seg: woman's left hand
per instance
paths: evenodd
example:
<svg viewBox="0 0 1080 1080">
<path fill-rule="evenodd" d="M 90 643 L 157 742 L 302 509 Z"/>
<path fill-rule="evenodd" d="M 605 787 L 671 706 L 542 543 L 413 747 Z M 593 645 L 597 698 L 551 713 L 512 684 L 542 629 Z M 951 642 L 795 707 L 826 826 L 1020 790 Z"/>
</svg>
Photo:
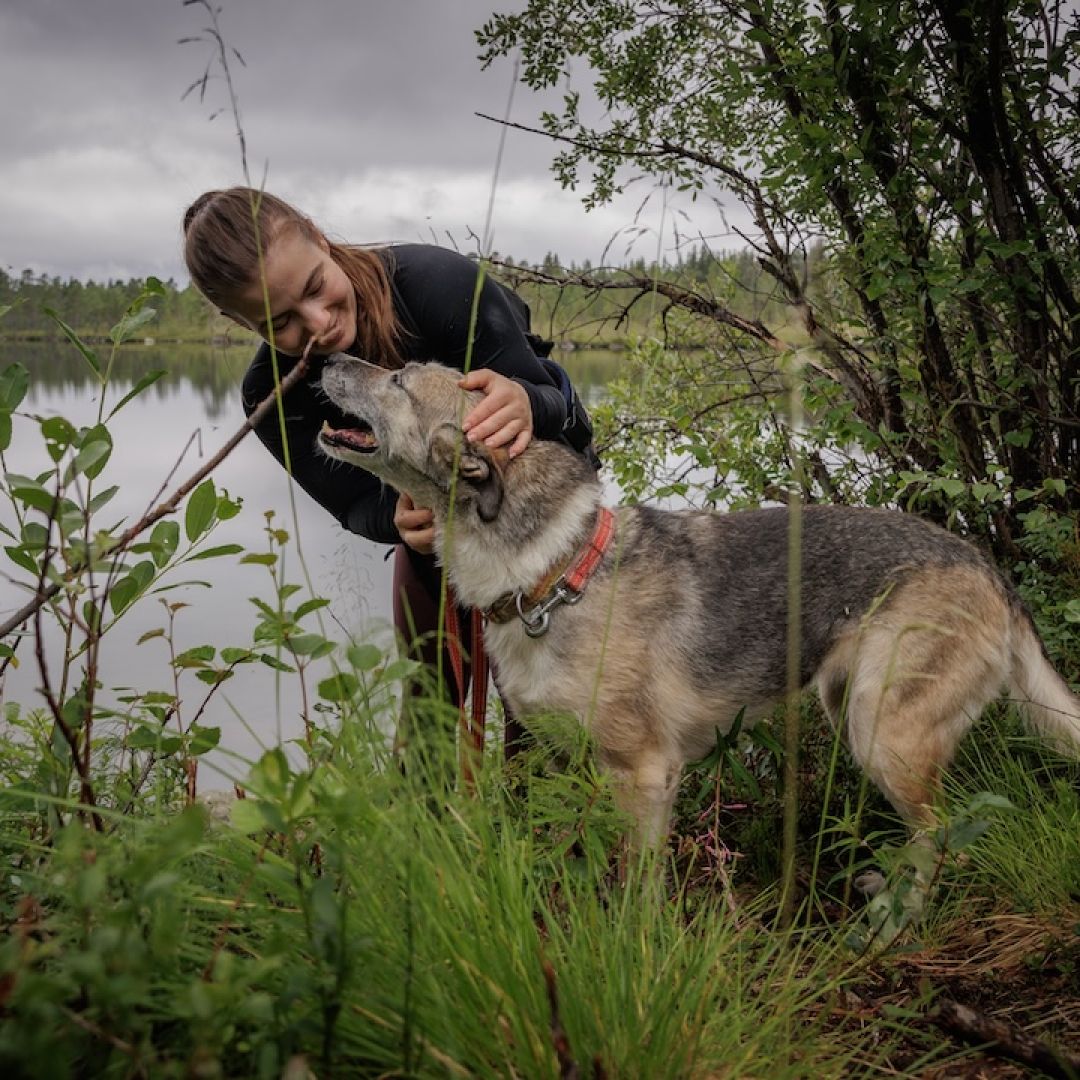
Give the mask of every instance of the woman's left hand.
<svg viewBox="0 0 1080 1080">
<path fill-rule="evenodd" d="M 520 384 L 490 369 L 481 368 L 469 372 L 459 382 L 459 386 L 468 390 L 481 390 L 485 396 L 463 419 L 463 429 L 470 442 L 482 441 L 489 447 L 508 446 L 509 457 L 517 457 L 528 445 L 533 435 L 533 420 L 530 400 L 526 391 Z"/>
</svg>

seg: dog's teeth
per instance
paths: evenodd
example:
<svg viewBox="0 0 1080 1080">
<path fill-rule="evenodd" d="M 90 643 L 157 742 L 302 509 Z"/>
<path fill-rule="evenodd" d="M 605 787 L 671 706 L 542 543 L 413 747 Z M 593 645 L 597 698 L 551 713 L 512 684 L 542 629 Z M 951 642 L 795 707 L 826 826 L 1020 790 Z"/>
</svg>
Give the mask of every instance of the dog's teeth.
<svg viewBox="0 0 1080 1080">
<path fill-rule="evenodd" d="M 322 440 L 328 445 L 365 452 L 377 449 L 377 443 L 371 430 L 357 429 L 334 429 L 325 421 L 320 433 Z"/>
</svg>

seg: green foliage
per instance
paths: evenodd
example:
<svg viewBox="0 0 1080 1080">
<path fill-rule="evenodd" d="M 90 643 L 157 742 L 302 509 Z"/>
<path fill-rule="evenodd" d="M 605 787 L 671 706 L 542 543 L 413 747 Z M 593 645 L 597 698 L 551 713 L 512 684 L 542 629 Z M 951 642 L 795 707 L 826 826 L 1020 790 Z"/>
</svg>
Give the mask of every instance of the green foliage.
<svg viewBox="0 0 1080 1080">
<path fill-rule="evenodd" d="M 641 340 L 632 375 L 617 387 L 603 427 L 610 461 L 630 492 L 750 503 L 800 485 L 806 498 L 906 506 L 980 537 L 1004 563 L 1023 559 L 1024 519 L 1034 508 L 1074 517 L 1080 509 L 1079 279 L 1080 197 L 1074 168 L 1080 128 L 1065 82 L 1080 60 L 1080 22 L 1061 0 L 980 5 L 756 3 L 705 6 L 685 0 L 665 6 L 619 1 L 530 0 L 519 13 L 494 15 L 478 34 L 484 60 L 520 54 L 522 81 L 534 88 L 572 87 L 540 123 L 562 145 L 553 167 L 565 186 L 588 183 L 586 202 L 596 205 L 640 175 L 701 197 L 739 201 L 750 224 L 741 229 L 772 288 L 764 290 L 774 307 L 747 318 L 752 296 L 746 275 L 728 273 L 729 256 L 712 251 L 712 273 L 695 250 L 680 273 L 651 272 L 665 309 L 665 349 Z M 804 424 L 792 434 L 781 390 L 795 357 L 806 407 Z M 574 82 L 584 70 L 602 109 L 586 108 Z M 609 285 L 601 273 L 574 275 L 574 288 Z M 677 463 L 657 476 L 655 460 Z"/>
<path fill-rule="evenodd" d="M 387 744 L 407 683 L 423 681 L 416 666 L 366 642 L 335 643 L 322 621 L 327 606 L 284 575 L 290 533 L 267 514 L 264 550 L 248 551 L 216 534 L 243 508 L 208 479 L 194 489 L 182 511 L 115 545 L 122 523 L 98 524 L 117 488 L 108 486 L 113 443 L 108 418 L 81 431 L 59 417 L 42 421 L 22 414 L 27 374 L 15 365 L 0 374 L 0 408 L 40 432 L 52 465 L 37 477 L 6 473 L 5 492 L 15 518 L 7 553 L 27 584 L 50 580 L 60 587 L 41 613 L 61 630 L 62 647 L 48 650 L 53 701 L 36 710 L 7 705 L 0 751 L 0 918 L 8 932 L 0 951 L 0 1066 L 23 1075 L 392 1075 L 545 1076 L 595 1062 L 611 1076 L 678 1077 L 765 1072 L 782 1077 L 847 1076 L 856 1068 L 888 1068 L 902 1023 L 870 1047 L 831 1005 L 852 976 L 844 913 L 826 931 L 778 933 L 772 928 L 782 753 L 768 726 L 728 733 L 685 786 L 682 814 L 687 836 L 665 883 L 658 865 L 629 861 L 621 850 L 625 824 L 580 727 L 554 717 L 538 728 L 537 747 L 506 770 L 494 738 L 477 773 L 477 797 L 456 786 L 454 723 L 438 686 L 411 704 L 404 772 Z M 206 720 L 207 705 L 242 664 L 298 681 L 304 706 L 304 737 L 237 768 L 241 798 L 194 797 L 200 762 L 220 749 L 222 729 Z M 178 646 L 177 622 L 197 614 L 165 592 L 177 574 L 211 557 L 263 567 L 267 589 L 251 599 L 254 631 L 247 644 Z M 947 843 L 977 857 L 988 890 L 1000 863 L 1042 878 L 1025 859 L 1030 831 L 984 830 L 986 799 L 954 814 Z M 141 684 L 106 702 L 93 667 L 118 621 L 153 601 L 162 618 L 136 645 Z M 835 741 L 826 733 L 811 739 L 802 781 L 831 806 L 844 805 L 858 787 L 852 773 L 833 779 Z M 1069 802 L 1046 799 L 1038 859 L 1069 858 L 1054 830 L 1069 826 Z M 854 812 L 841 857 L 866 823 Z M 803 822 L 804 846 L 821 826 L 815 812 Z M 903 854 L 896 856 L 896 880 L 910 881 Z M 311 668 L 318 658 L 334 663 L 329 674 Z"/>
</svg>

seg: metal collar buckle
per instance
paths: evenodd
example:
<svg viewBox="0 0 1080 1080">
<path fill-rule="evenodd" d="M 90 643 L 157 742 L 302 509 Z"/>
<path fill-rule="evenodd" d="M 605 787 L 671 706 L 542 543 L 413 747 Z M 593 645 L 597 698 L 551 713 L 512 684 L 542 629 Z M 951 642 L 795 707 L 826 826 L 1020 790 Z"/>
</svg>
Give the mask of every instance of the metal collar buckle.
<svg viewBox="0 0 1080 1080">
<path fill-rule="evenodd" d="M 561 604 L 571 606 L 579 602 L 584 593 L 573 589 L 560 579 L 556 584 L 550 596 L 527 611 L 523 606 L 526 599 L 520 592 L 515 595 L 515 603 L 517 614 L 524 624 L 526 634 L 531 638 L 542 637 L 550 628 L 550 613 Z"/>
</svg>

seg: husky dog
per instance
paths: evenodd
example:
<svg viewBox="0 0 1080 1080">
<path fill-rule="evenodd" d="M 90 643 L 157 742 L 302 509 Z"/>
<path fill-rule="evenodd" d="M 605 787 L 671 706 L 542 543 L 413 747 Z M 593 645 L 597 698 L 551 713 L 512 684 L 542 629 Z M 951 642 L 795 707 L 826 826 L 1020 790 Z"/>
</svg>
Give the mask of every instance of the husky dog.
<svg viewBox="0 0 1080 1080">
<path fill-rule="evenodd" d="M 781 508 L 722 514 L 622 506 L 612 514 L 601 507 L 601 484 L 583 458 L 555 441 L 533 440 L 518 458 L 463 440 L 460 418 L 479 395 L 458 388 L 460 373 L 440 365 L 412 363 L 392 372 L 338 353 L 326 364 L 321 385 L 331 400 L 357 423 L 353 429 L 323 429 L 318 439 L 326 454 L 366 469 L 434 511 L 438 552 L 460 602 L 489 613 L 484 640 L 513 714 L 574 713 L 592 732 L 601 762 L 615 774 L 617 796 L 636 821 L 638 844 L 654 845 L 665 836 L 681 770 L 686 763 L 705 756 L 742 711 L 748 722 L 767 714 L 786 693 L 788 659 L 788 510 Z M 810 505 L 802 514 L 800 683 L 815 682 L 828 716 L 844 728 L 853 756 L 912 828 L 931 825 L 940 777 L 960 740 L 986 705 L 1007 687 L 1039 730 L 1066 748 L 1080 749 L 1080 700 L 1053 669 L 1021 600 L 970 544 L 912 516 L 882 510 Z M 596 538 L 605 520 L 614 539 Z"/>
</svg>

